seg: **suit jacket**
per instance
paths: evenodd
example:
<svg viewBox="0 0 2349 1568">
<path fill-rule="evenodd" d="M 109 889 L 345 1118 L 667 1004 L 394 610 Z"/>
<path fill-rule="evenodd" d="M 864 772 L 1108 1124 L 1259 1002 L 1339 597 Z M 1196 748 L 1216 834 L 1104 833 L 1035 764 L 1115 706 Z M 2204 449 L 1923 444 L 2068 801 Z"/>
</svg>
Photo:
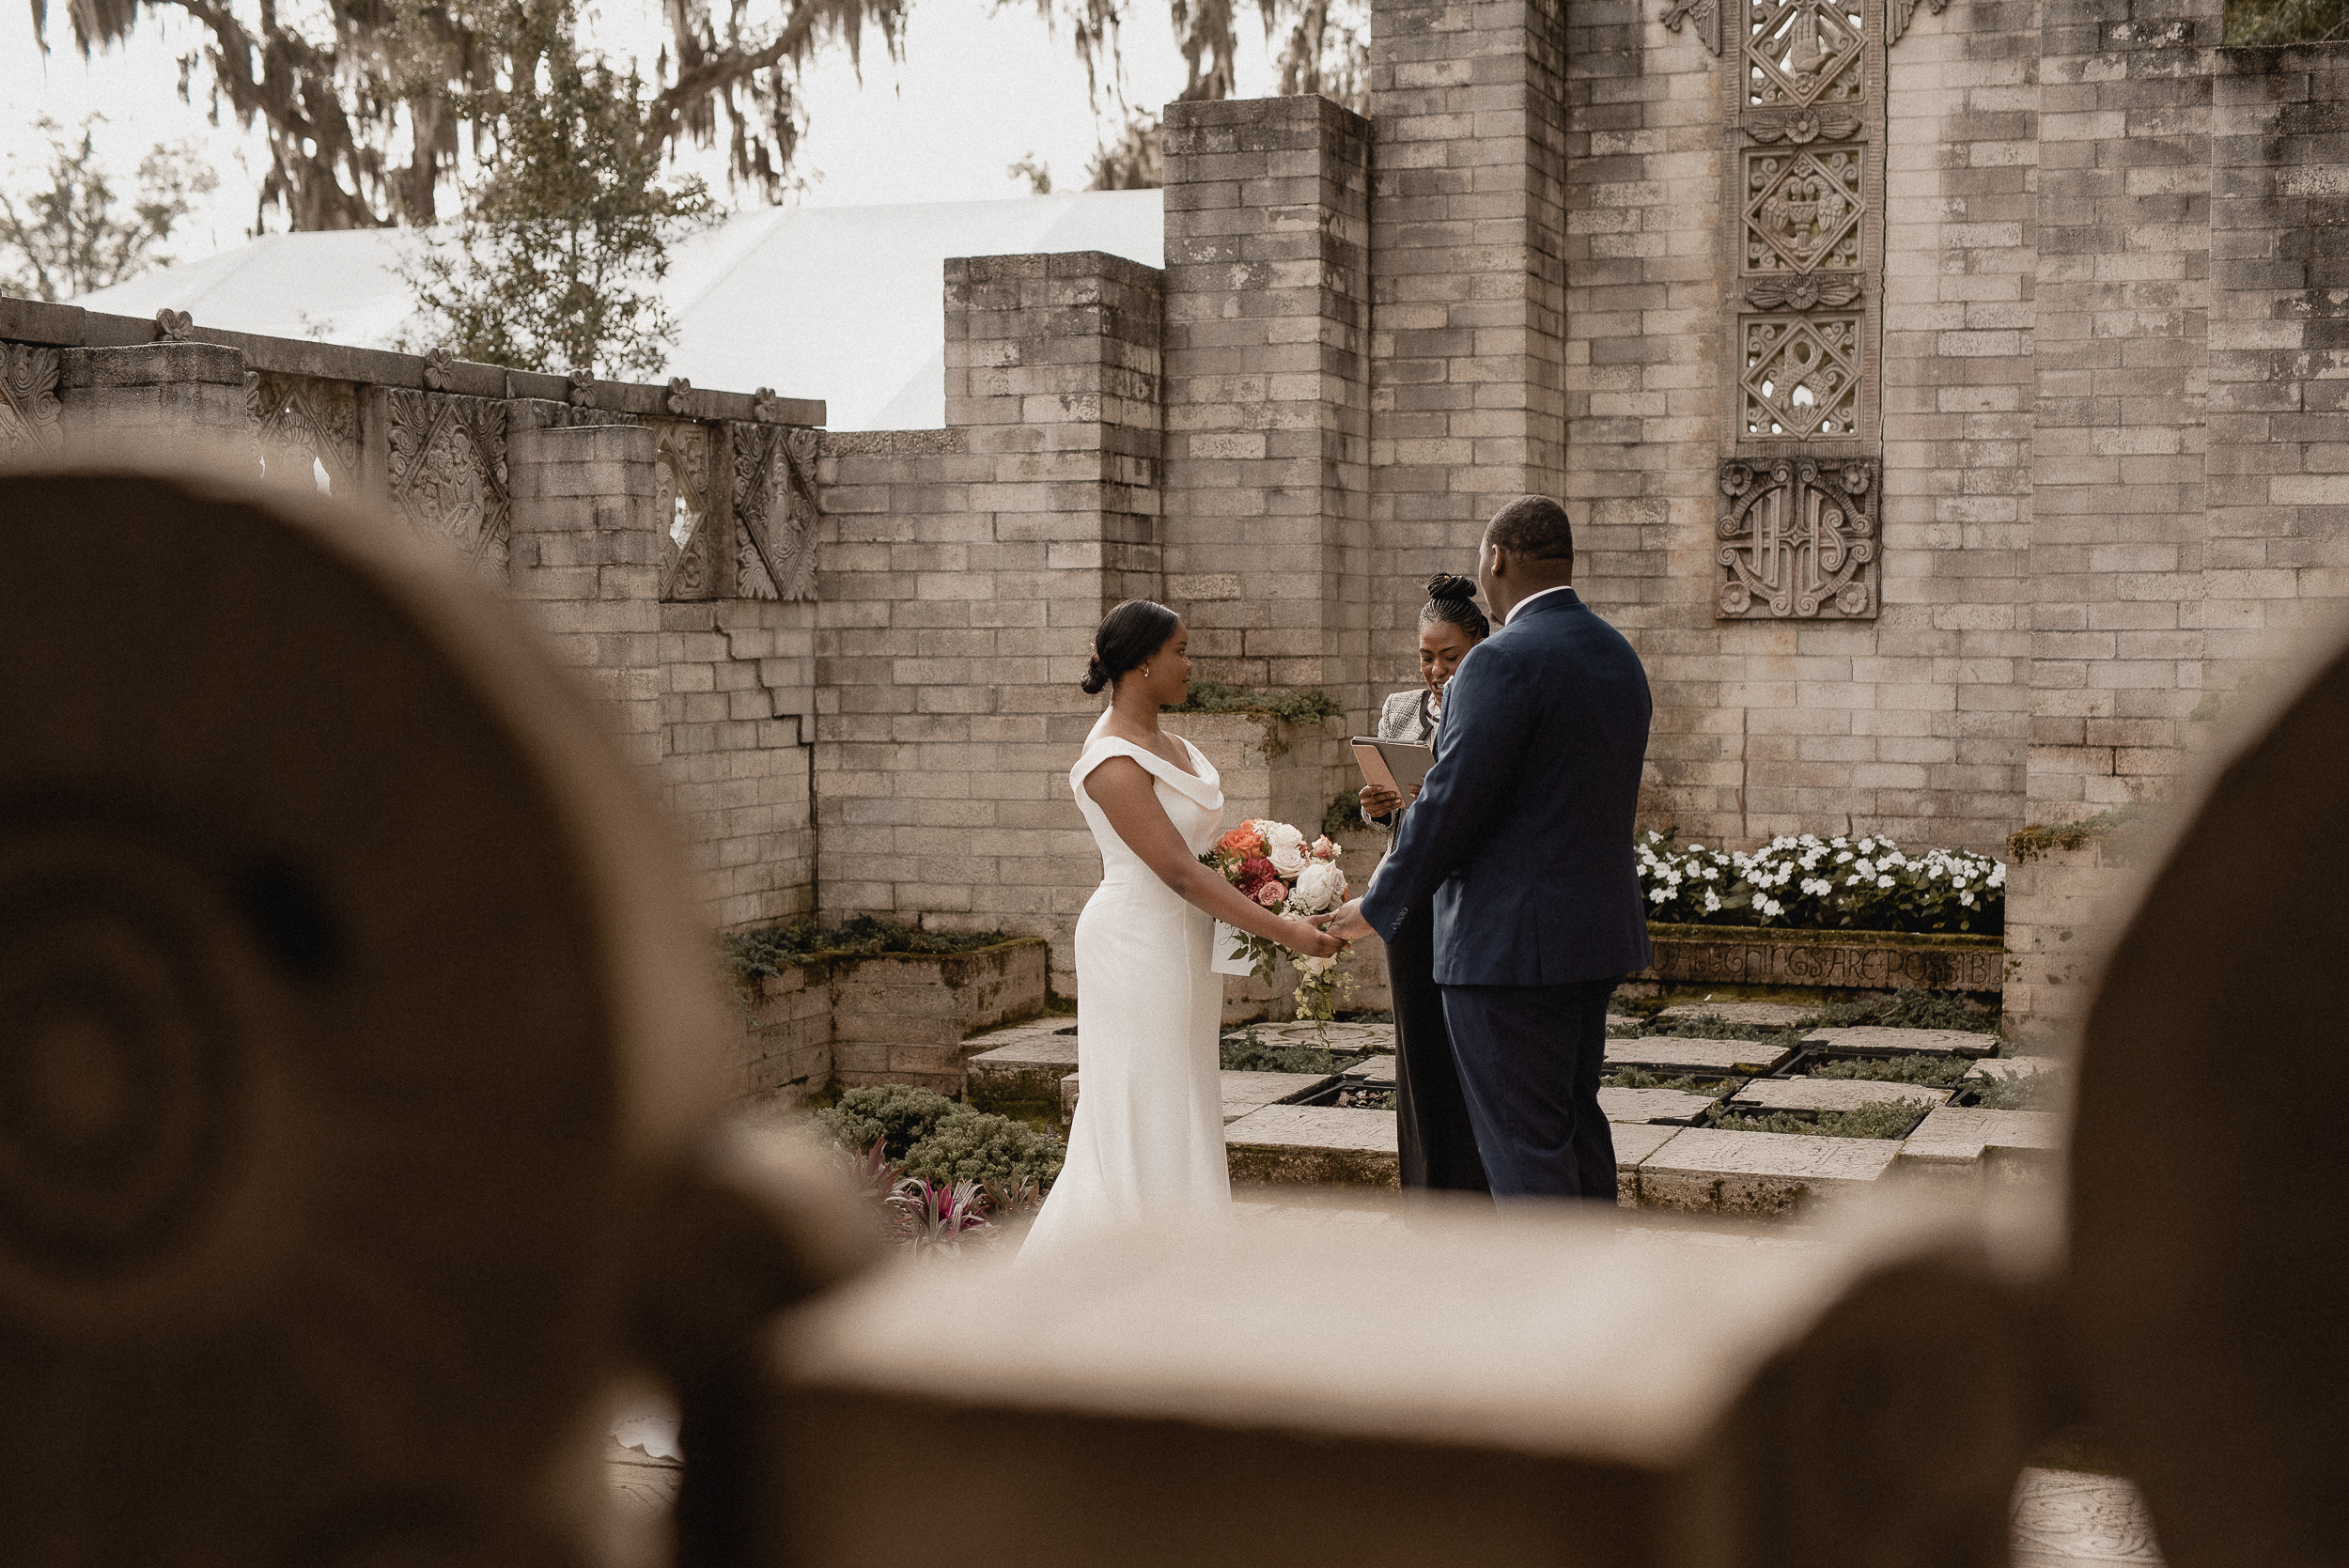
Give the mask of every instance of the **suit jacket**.
<svg viewBox="0 0 2349 1568">
<path fill-rule="evenodd" d="M 1388 939 L 1413 904 L 1434 893 L 1435 979 L 1445 985 L 1548 986 L 1600 979 L 1645 968 L 1652 961 L 1633 850 L 1634 816 L 1653 707 L 1644 672 L 1628 642 L 1568 589 L 1528 603 L 1508 625 L 1470 650 L 1447 685 L 1433 766 L 1363 903 L 1364 917 Z"/>
</svg>

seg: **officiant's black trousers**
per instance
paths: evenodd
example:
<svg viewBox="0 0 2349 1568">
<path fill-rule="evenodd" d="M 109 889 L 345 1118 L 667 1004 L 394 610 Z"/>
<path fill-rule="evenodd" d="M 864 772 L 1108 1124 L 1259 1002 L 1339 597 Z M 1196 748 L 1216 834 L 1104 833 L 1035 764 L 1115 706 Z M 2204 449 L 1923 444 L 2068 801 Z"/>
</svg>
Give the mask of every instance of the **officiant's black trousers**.
<svg viewBox="0 0 2349 1568">
<path fill-rule="evenodd" d="M 1580 1197 L 1613 1203 L 1617 1192 L 1612 1135 L 1596 1098 L 1604 1063 L 1606 1005 L 1618 982 L 1612 979 L 1552 986 L 1441 986 L 1453 1051 L 1485 1170 L 1495 1198 L 1524 1196 Z"/>
<path fill-rule="evenodd" d="M 1402 1185 L 1408 1188 L 1486 1192 L 1489 1190 L 1454 1057 L 1445 1018 L 1442 993 L 1434 979 L 1432 900 L 1412 907 L 1385 947 L 1395 1025 L 1397 1086 L 1395 1103 Z"/>
</svg>

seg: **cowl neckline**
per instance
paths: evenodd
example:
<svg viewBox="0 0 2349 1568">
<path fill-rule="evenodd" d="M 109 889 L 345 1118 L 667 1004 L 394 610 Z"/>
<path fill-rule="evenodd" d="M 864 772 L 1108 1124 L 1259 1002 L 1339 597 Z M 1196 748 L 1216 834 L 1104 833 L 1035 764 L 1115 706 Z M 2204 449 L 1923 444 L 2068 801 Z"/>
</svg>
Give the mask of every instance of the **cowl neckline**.
<svg viewBox="0 0 2349 1568">
<path fill-rule="evenodd" d="M 1178 737 L 1199 772 L 1190 773 L 1136 743 L 1104 733 L 1109 716 L 1106 710 L 1088 737 L 1087 743 L 1072 773 L 1072 782 L 1079 789 L 1104 754 L 1128 754 L 1143 765 L 1146 770 L 1204 808 L 1220 809 L 1223 802 L 1219 772 L 1197 746 L 1186 737 Z"/>
</svg>

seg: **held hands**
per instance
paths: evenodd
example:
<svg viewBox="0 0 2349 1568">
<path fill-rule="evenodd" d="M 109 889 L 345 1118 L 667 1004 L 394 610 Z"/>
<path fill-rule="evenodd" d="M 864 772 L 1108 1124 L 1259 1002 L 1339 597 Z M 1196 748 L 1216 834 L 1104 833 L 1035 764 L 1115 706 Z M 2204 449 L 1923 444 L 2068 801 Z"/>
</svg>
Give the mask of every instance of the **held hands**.
<svg viewBox="0 0 2349 1568">
<path fill-rule="evenodd" d="M 1406 801 L 1398 791 L 1375 784 L 1365 784 L 1358 792 L 1361 812 L 1365 819 L 1387 815 L 1401 808 Z"/>
<path fill-rule="evenodd" d="M 1330 914 L 1292 921 L 1293 931 L 1284 940 L 1284 944 L 1302 956 L 1320 958 L 1332 958 L 1342 953 L 1346 945 L 1346 941 L 1330 934 L 1326 928 L 1337 916 Z"/>
<path fill-rule="evenodd" d="M 1330 915 L 1323 918 L 1325 934 L 1336 938 L 1342 942 L 1350 942 L 1374 934 L 1373 929 L 1361 913 L 1361 900 L 1356 899 L 1346 904 Z"/>
</svg>

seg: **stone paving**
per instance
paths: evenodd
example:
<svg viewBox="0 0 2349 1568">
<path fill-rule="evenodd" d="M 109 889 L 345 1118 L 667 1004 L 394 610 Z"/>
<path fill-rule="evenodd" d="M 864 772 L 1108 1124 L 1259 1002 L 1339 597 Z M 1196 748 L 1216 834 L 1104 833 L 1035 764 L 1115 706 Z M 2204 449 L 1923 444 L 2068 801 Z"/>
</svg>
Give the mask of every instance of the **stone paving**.
<svg viewBox="0 0 2349 1568">
<path fill-rule="evenodd" d="M 1816 1078 L 1797 1078 L 1784 1079 L 1754 1079 L 1734 1093 L 1728 1102 L 1732 1109 L 1743 1111 L 1846 1111 L 1870 1104 L 1910 1101 L 1933 1108 L 1946 1104 L 1952 1093 L 1949 1089 L 1910 1083 Z"/>
<path fill-rule="evenodd" d="M 1756 1040 L 1719 1040 L 1666 1036 L 1651 1036 L 1634 1039 L 1609 1039 L 1604 1062 L 1610 1071 L 1630 1066 L 1665 1073 L 1770 1072 L 1782 1065 L 1796 1054 L 1792 1048 Z"/>
</svg>

